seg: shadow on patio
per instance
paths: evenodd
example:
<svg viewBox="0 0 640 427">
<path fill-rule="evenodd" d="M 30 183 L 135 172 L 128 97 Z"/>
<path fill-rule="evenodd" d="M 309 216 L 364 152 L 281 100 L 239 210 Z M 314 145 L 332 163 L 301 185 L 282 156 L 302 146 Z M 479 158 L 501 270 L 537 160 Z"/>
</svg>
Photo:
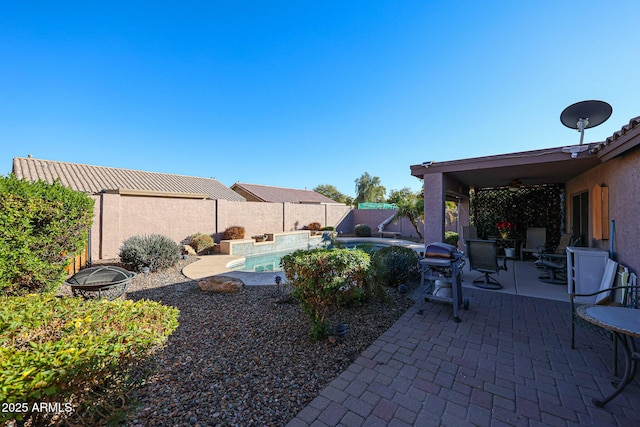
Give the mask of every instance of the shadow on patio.
<svg viewBox="0 0 640 427">
<path fill-rule="evenodd" d="M 507 267 L 507 271 L 502 271 L 497 275 L 493 275 L 500 283 L 504 288 L 492 291 L 493 292 L 505 293 L 515 295 L 549 299 L 559 301 L 569 302 L 567 285 L 551 284 L 540 280 L 539 276 L 543 274 L 543 270 L 535 268 L 533 260 L 529 261 L 523 261 L 508 259 L 506 263 Z M 471 282 L 481 274 L 475 271 L 469 271 L 469 262 L 467 262 L 464 268 L 463 279 L 463 287 L 469 288 L 474 287 Z"/>
<path fill-rule="evenodd" d="M 591 400 L 612 392 L 612 342 L 580 327 L 576 333 L 576 349 L 570 349 L 570 310 L 566 286 L 548 284 L 537 280 L 540 273 L 531 262 L 509 261 L 509 269 L 498 276 L 504 288 L 501 292 L 474 288 L 470 282 L 478 273 L 465 270 L 463 292 L 470 302 L 469 310 L 460 310 L 461 323 L 454 323 L 451 304 L 430 301 L 425 304 L 424 314 L 418 314 L 419 303 L 412 307 L 351 364 L 348 369 L 335 379 L 289 423 L 290 427 L 324 425 L 362 426 L 367 425 L 427 426 L 492 425 L 529 426 L 570 426 L 577 425 L 622 426 L 637 425 L 640 387 L 638 378 L 626 387 L 625 391 L 603 408 L 596 407 Z M 421 288 L 412 295 L 420 302 Z"/>
</svg>

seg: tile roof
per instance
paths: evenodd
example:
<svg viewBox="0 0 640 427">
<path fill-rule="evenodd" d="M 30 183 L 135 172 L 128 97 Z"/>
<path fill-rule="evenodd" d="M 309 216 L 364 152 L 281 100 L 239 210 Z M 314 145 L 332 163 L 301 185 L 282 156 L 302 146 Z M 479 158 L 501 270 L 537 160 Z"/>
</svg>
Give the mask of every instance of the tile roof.
<svg viewBox="0 0 640 427">
<path fill-rule="evenodd" d="M 62 184 L 76 190 L 91 193 L 97 193 L 103 190 L 131 190 L 155 192 L 186 194 L 205 194 L 212 199 L 223 199 L 235 201 L 244 201 L 244 198 L 215 179 L 186 176 L 126 169 L 107 167 L 38 159 L 17 157 L 13 159 L 13 165 L 12 172 L 19 178 L 31 181 L 43 180 L 51 183 L 58 177 Z"/>
<path fill-rule="evenodd" d="M 617 142 L 626 142 L 625 137 L 630 136 L 640 125 L 640 116 L 632 118 L 627 125 L 624 125 L 620 130 L 615 132 L 609 137 L 604 141 L 595 145 L 590 151 L 590 153 L 597 153 L 603 150 L 607 147 Z"/>
<path fill-rule="evenodd" d="M 312 190 L 303 190 L 252 184 L 238 183 L 232 184 L 231 189 L 242 192 L 248 193 L 254 196 L 258 199 L 264 202 L 277 202 L 281 203 L 285 202 L 294 203 L 319 203 L 336 204 L 337 202 Z"/>
</svg>

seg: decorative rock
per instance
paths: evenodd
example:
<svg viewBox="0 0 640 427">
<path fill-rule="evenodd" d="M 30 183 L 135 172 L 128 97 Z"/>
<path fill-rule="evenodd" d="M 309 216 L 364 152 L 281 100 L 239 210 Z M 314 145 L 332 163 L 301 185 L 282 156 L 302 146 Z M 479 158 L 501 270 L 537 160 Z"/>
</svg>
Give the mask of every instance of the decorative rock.
<svg viewBox="0 0 640 427">
<path fill-rule="evenodd" d="M 196 251 L 189 245 L 183 245 L 182 252 L 183 254 L 192 255 L 194 256 L 197 255 Z"/>
<path fill-rule="evenodd" d="M 235 293 L 239 291 L 244 285 L 243 281 L 236 278 L 224 276 L 213 276 L 202 279 L 198 281 L 198 285 L 202 291 L 207 291 L 217 293 Z"/>
</svg>

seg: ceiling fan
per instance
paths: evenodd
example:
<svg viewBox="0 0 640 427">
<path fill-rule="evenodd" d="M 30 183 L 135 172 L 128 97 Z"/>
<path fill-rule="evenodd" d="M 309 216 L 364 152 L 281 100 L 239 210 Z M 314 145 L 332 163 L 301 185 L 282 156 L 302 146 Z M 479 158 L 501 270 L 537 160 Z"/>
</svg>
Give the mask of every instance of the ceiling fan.
<svg viewBox="0 0 640 427">
<path fill-rule="evenodd" d="M 589 100 L 576 103 L 569 106 L 562 111 L 560 118 L 562 124 L 572 129 L 577 129 L 580 133 L 580 141 L 578 146 L 573 146 L 563 147 L 561 151 L 571 154 L 571 158 L 577 158 L 580 153 L 589 149 L 589 146 L 583 146 L 584 134 L 585 129 L 597 126 L 605 122 L 612 115 L 612 106 L 603 101 L 593 100 Z"/>
<path fill-rule="evenodd" d="M 521 180 L 517 179 L 512 179 L 507 185 L 507 189 L 512 192 L 514 193 L 520 189 L 522 188 L 526 188 L 535 187 L 535 185 L 533 185 L 523 184 Z"/>
</svg>

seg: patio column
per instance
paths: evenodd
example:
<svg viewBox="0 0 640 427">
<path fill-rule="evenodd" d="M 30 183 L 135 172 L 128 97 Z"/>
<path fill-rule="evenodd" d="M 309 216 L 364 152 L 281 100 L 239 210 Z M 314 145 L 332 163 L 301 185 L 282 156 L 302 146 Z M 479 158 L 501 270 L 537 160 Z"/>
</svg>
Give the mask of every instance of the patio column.
<svg viewBox="0 0 640 427">
<path fill-rule="evenodd" d="M 444 240 L 445 222 L 445 192 L 444 177 L 442 173 L 433 173 L 423 175 L 424 195 L 424 241 L 426 245 L 433 242 L 440 242 Z"/>
</svg>

